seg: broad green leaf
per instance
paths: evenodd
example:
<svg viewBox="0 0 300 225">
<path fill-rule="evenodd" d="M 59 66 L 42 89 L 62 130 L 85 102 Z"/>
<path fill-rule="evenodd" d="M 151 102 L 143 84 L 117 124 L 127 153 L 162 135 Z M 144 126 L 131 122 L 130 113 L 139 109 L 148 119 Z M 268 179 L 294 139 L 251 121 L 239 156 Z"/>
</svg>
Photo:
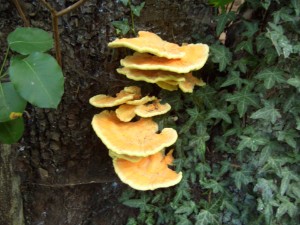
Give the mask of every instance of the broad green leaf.
<svg viewBox="0 0 300 225">
<path fill-rule="evenodd" d="M 272 47 L 272 44 L 270 40 L 271 39 L 269 39 L 263 35 L 260 34 L 256 39 L 256 44 L 257 52 L 259 52 L 263 49 L 268 49 L 271 45 Z"/>
<path fill-rule="evenodd" d="M 202 209 L 198 215 L 196 217 L 196 221 L 195 225 L 218 225 L 219 223 L 218 219 L 219 217 L 218 215 L 214 214 L 213 215 L 210 211 Z"/>
<path fill-rule="evenodd" d="M 246 185 L 250 183 L 251 182 L 253 182 L 253 179 L 250 171 L 244 170 L 240 170 L 242 171 L 237 171 L 232 173 L 231 176 L 233 177 L 234 181 L 235 184 L 238 189 L 242 189 L 241 188 L 242 185 Z"/>
<path fill-rule="evenodd" d="M 191 126 L 195 123 L 199 115 L 198 109 L 195 107 L 196 108 L 188 109 L 187 110 L 187 111 L 190 116 L 190 117 L 182 126 L 179 132 L 181 135 L 181 133 L 185 133 L 189 131 L 187 130 L 190 130 Z"/>
<path fill-rule="evenodd" d="M 129 1 L 130 0 L 120 0 L 124 6 L 127 6 Z"/>
<path fill-rule="evenodd" d="M 244 50 L 251 54 L 253 54 L 253 48 L 252 41 L 250 38 L 249 40 L 240 42 L 236 47 L 235 51 L 237 52 L 240 51 L 244 51 Z"/>
<path fill-rule="evenodd" d="M 199 99 L 203 102 L 206 107 L 210 108 L 210 109 L 215 107 L 216 101 L 215 97 L 217 92 L 211 87 L 207 85 L 202 88 L 197 90 L 193 96 L 194 101 L 197 101 Z"/>
<path fill-rule="evenodd" d="M 230 12 L 228 13 L 223 13 L 217 17 L 217 21 L 216 34 L 218 36 L 223 32 L 226 26 L 229 22 L 234 20 L 235 18 L 235 14 L 234 12 Z"/>
<path fill-rule="evenodd" d="M 27 102 L 22 98 L 20 96 L 16 91 L 11 82 L 6 82 L 8 83 L 0 83 L 0 122 L 4 122 L 10 120 L 15 119 L 22 116 L 23 111 L 25 110 L 26 104 Z"/>
<path fill-rule="evenodd" d="M 215 7 L 223 7 L 227 5 L 232 2 L 234 1 L 232 0 L 209 0 L 209 4 L 211 4 Z"/>
<path fill-rule="evenodd" d="M 245 25 L 246 31 L 241 34 L 244 36 L 250 38 L 248 41 L 251 40 L 251 39 L 255 34 L 258 30 L 258 23 L 253 21 L 249 22 L 245 21 L 243 21 L 244 25 Z"/>
<path fill-rule="evenodd" d="M 300 91 L 300 77 L 298 76 L 294 77 L 296 78 L 291 78 L 287 80 L 287 83 L 292 86 L 293 86 L 298 89 L 299 93 Z"/>
<path fill-rule="evenodd" d="M 111 23 L 116 29 L 117 34 L 121 34 L 123 35 L 127 34 L 130 30 L 131 29 L 127 19 L 125 19 L 121 21 L 114 21 Z"/>
<path fill-rule="evenodd" d="M 262 196 L 262 198 L 265 202 L 269 202 L 274 196 L 274 191 L 277 191 L 277 187 L 274 184 L 272 180 L 268 180 L 263 178 L 258 178 L 257 184 L 255 186 L 253 190 Z"/>
<path fill-rule="evenodd" d="M 34 52 L 44 52 L 49 50 L 54 47 L 53 46 L 53 39 L 51 35 L 47 32 L 41 29 L 35 28 L 31 28 L 28 27 L 24 28 L 16 28 L 15 31 L 11 32 L 8 36 L 7 41 L 8 39 L 8 44 L 11 49 L 21 54 L 26 55 L 30 54 Z"/>
<path fill-rule="evenodd" d="M 296 13 L 296 16 L 299 16 L 300 14 L 300 1 L 298 0 L 291 0 L 291 2 Z"/>
<path fill-rule="evenodd" d="M 267 29 L 267 31 L 266 35 L 272 42 L 276 50 L 278 55 L 284 55 L 284 58 L 288 58 L 291 53 L 293 52 L 293 47 L 290 42 L 288 38 L 284 35 L 284 31 L 281 25 L 277 25 L 269 22 L 269 29 Z"/>
<path fill-rule="evenodd" d="M 212 118 L 221 119 L 227 122 L 228 123 L 232 123 L 231 119 L 227 112 L 225 111 L 227 110 L 221 109 L 211 109 L 213 110 L 209 111 L 208 115 L 208 119 Z"/>
<path fill-rule="evenodd" d="M 140 3 L 142 4 L 135 6 L 136 5 L 132 5 L 130 6 L 132 11 L 134 15 L 139 17 L 140 15 L 140 13 L 143 8 L 145 4 L 145 2 Z"/>
<path fill-rule="evenodd" d="M 235 103 L 237 106 L 238 111 L 241 118 L 245 113 L 250 105 L 255 107 L 259 107 L 258 100 L 256 95 L 254 92 L 250 92 L 250 89 L 247 85 L 246 87 L 239 91 L 238 91 L 233 94 L 227 94 L 229 95 L 225 96 L 225 100 L 228 101 Z"/>
<path fill-rule="evenodd" d="M 0 125 L 0 142 L 6 144 L 11 144 L 15 143 L 22 137 L 24 130 L 24 125 L 23 118 L 17 118 L 19 119 L 12 120 L 5 122 L 1 122 Z"/>
<path fill-rule="evenodd" d="M 229 75 L 225 81 L 225 82 L 221 84 L 221 87 L 226 87 L 232 85 L 236 85 L 236 86 L 239 90 L 244 82 L 243 79 L 240 78 L 240 73 L 236 71 L 231 71 Z"/>
<path fill-rule="evenodd" d="M 265 107 L 258 110 L 251 115 L 250 118 L 255 119 L 263 119 L 267 121 L 270 121 L 273 125 L 280 117 L 281 119 L 281 115 L 278 110 L 274 108 L 274 105 L 270 104 L 266 104 Z"/>
<path fill-rule="evenodd" d="M 268 141 L 268 140 L 262 137 L 258 134 L 256 134 L 252 136 L 246 136 L 244 135 L 240 136 L 241 140 L 237 148 L 237 149 L 241 151 L 242 150 L 246 148 L 250 148 L 253 151 L 257 151 L 259 147 L 260 146 L 265 145 Z"/>
<path fill-rule="evenodd" d="M 286 82 L 285 78 L 283 77 L 284 73 L 283 71 L 277 68 L 273 67 L 272 68 L 268 68 L 261 71 L 255 76 L 256 79 L 263 80 L 264 82 L 264 86 L 268 89 L 272 88 L 276 83 L 282 83 Z"/>
<path fill-rule="evenodd" d="M 293 148 L 296 148 L 297 144 L 296 140 L 294 139 L 299 138 L 299 134 L 296 130 L 290 129 L 288 130 L 279 131 L 278 134 L 277 139 L 280 141 L 284 141 Z"/>
<path fill-rule="evenodd" d="M 211 189 L 213 193 L 224 193 L 224 184 L 223 182 L 219 182 L 213 179 L 206 180 L 205 178 L 205 180 L 201 180 L 200 183 L 203 187 L 203 188 L 207 189 Z"/>
<path fill-rule="evenodd" d="M 276 218 L 280 219 L 283 215 L 287 213 L 290 217 L 292 217 L 296 215 L 298 211 L 298 209 L 296 205 L 295 205 L 286 198 L 283 202 L 278 208 L 276 212 Z"/>
<path fill-rule="evenodd" d="M 229 65 L 232 59 L 232 54 L 229 50 L 229 49 L 222 45 L 215 45 L 217 44 L 210 46 L 211 54 L 212 54 L 211 59 L 214 63 L 218 63 L 219 65 L 219 70 L 220 72 L 224 71 L 227 65 Z"/>
<path fill-rule="evenodd" d="M 11 61 L 11 65 L 9 69 L 9 73 L 13 84 L 16 89 L 21 96 L 26 100 L 32 104 L 41 108 L 56 108 L 60 101 L 64 91 L 64 79 L 62 71 L 60 67 L 54 58 L 48 54 L 36 52 L 31 54 L 27 58 L 21 59 L 14 57 Z"/>
<path fill-rule="evenodd" d="M 266 11 L 269 7 L 271 3 L 271 0 L 262 0 L 261 3 L 261 4 Z"/>
</svg>

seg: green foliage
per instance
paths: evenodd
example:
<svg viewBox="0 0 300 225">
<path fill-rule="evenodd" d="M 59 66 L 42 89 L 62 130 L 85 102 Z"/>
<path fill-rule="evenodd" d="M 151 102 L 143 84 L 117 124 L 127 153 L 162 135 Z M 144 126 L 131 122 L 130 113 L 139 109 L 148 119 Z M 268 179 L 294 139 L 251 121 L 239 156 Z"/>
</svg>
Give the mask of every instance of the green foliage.
<svg viewBox="0 0 300 225">
<path fill-rule="evenodd" d="M 134 16 L 140 17 L 141 11 L 145 5 L 145 2 L 140 3 L 142 4 L 136 5 L 132 4 L 131 0 L 121 0 L 122 4 L 126 7 L 129 7 L 131 16 L 131 22 L 129 22 L 127 18 L 123 18 L 123 19 L 119 21 L 115 21 L 111 22 L 111 23 L 116 30 L 117 35 L 123 36 L 127 34 L 130 30 L 134 35 L 136 33 L 135 29 L 134 20 Z"/>
<path fill-rule="evenodd" d="M 53 57 L 45 52 L 53 47 L 53 39 L 48 33 L 40 29 L 34 28 L 18 28 L 8 35 L 7 39 L 9 47 L 5 55 L 0 72 L 0 124 L 1 142 L 10 144 L 19 140 L 23 133 L 24 129 L 24 125 L 22 115 L 28 102 L 40 108 L 57 108 L 63 94 L 64 88 L 64 80 L 61 68 Z M 4 71 L 9 50 L 9 48 L 21 54 L 13 56 L 10 61 L 10 66 Z"/>
<path fill-rule="evenodd" d="M 174 153 L 176 171 L 183 171 L 183 180 L 175 187 L 147 192 L 139 192 L 128 189 L 119 200 L 128 206 L 139 208 L 140 212 L 137 218 L 128 220 L 128 224 L 170 224 L 191 225 L 195 224 L 262 225 L 299 225 L 300 180 L 299 176 L 300 118 L 300 79 L 299 48 L 300 44 L 299 19 L 300 8 L 299 1 L 294 1 L 247 0 L 241 8 L 253 11 L 258 18 L 252 18 L 245 20 L 239 15 L 232 16 L 223 12 L 216 21 L 216 33 L 231 29 L 229 21 L 239 24 L 240 34 L 230 46 L 221 45 L 218 40 L 212 40 L 210 44 L 210 55 L 207 67 L 203 68 L 203 74 L 210 74 L 206 87 L 197 89 L 191 94 L 161 91 L 160 97 L 171 104 L 173 110 L 170 115 L 158 118 L 161 126 L 175 128 L 179 134 Z M 210 1 L 217 6 L 226 5 L 225 1 Z"/>
</svg>

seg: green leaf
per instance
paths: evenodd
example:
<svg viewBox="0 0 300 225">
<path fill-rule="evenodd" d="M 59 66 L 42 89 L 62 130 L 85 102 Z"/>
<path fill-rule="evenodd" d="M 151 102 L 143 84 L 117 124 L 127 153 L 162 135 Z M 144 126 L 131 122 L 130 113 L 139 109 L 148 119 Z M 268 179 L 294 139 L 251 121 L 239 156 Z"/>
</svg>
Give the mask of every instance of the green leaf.
<svg viewBox="0 0 300 225">
<path fill-rule="evenodd" d="M 16 91 L 13 86 L 14 85 L 10 82 L 6 82 L 8 83 L 0 83 L 0 122 L 5 122 L 12 119 L 16 119 L 17 117 L 21 117 L 24 110 L 25 110 L 26 104 L 27 102 L 22 98 L 20 96 Z"/>
<path fill-rule="evenodd" d="M 44 52 L 49 50 L 54 47 L 53 46 L 53 40 L 51 35 L 47 32 L 41 29 L 35 28 L 31 28 L 28 27 L 24 28 L 16 28 L 15 31 L 11 32 L 8 36 L 7 41 L 8 39 L 8 44 L 11 49 L 21 54 L 26 55 L 27 55 L 34 52 Z"/>
<path fill-rule="evenodd" d="M 241 188 L 242 185 L 246 185 L 253 181 L 252 175 L 251 175 L 250 171 L 242 170 L 240 171 L 233 172 L 231 176 L 233 177 L 234 181 L 235 184 L 238 189 L 242 189 Z"/>
<path fill-rule="evenodd" d="M 219 65 L 219 70 L 220 72 L 224 71 L 227 65 L 229 65 L 232 59 L 232 54 L 229 50 L 229 49 L 222 45 L 215 45 L 217 44 L 210 46 L 211 53 L 212 55 L 211 59 L 214 63 L 218 63 Z"/>
<path fill-rule="evenodd" d="M 210 180 L 203 179 L 205 180 L 201 180 L 200 183 L 203 187 L 203 188 L 207 189 L 211 189 L 213 193 L 224 193 L 224 184 L 223 182 L 219 182 L 213 179 L 208 179 Z"/>
<path fill-rule="evenodd" d="M 236 71 L 231 71 L 225 82 L 221 84 L 221 87 L 226 87 L 232 85 L 236 85 L 236 86 L 239 90 L 244 82 L 243 79 L 240 78 L 240 73 Z"/>
<path fill-rule="evenodd" d="M 5 144 L 12 144 L 16 142 L 22 137 L 24 130 L 24 125 L 23 118 L 19 118 L 17 119 L 5 122 L 1 122 L 0 125 L 0 142 L 4 143 Z"/>
<path fill-rule="evenodd" d="M 283 77 L 284 73 L 283 71 L 278 68 L 272 67 L 273 68 L 268 68 L 261 71 L 255 76 L 256 79 L 263 80 L 264 82 L 264 86 L 268 89 L 272 88 L 276 83 L 282 83 L 286 82 L 285 78 Z"/>
<path fill-rule="evenodd" d="M 295 11 L 297 17 L 298 16 L 300 15 L 300 4 L 299 0 L 291 0 L 291 2 Z"/>
<path fill-rule="evenodd" d="M 244 50 L 251 54 L 253 54 L 253 48 L 252 41 L 250 38 L 249 40 L 240 42 L 236 47 L 235 51 L 237 52 L 240 51 L 244 51 Z"/>
<path fill-rule="evenodd" d="M 215 7 L 217 8 L 221 7 L 223 12 L 224 10 L 225 12 L 225 6 L 234 1 L 232 0 L 209 0 L 209 4 L 211 4 Z"/>
<path fill-rule="evenodd" d="M 248 37 L 249 39 L 250 41 L 251 39 L 255 34 L 258 30 L 258 23 L 253 21 L 249 22 L 245 21 L 243 21 L 244 25 L 245 25 L 246 31 L 241 34 L 245 37 Z"/>
<path fill-rule="evenodd" d="M 291 78 L 287 80 L 287 83 L 292 86 L 293 86 L 298 89 L 299 93 L 300 91 L 300 77 L 298 76 L 294 77 L 296 78 Z"/>
<path fill-rule="evenodd" d="M 276 218 L 280 219 L 283 215 L 287 213 L 290 217 L 294 217 L 297 214 L 298 210 L 297 206 L 295 205 L 287 199 L 285 199 L 285 201 L 281 204 L 280 205 L 277 210 L 276 213 Z"/>
<path fill-rule="evenodd" d="M 188 109 L 187 108 L 187 112 L 190 116 L 190 118 L 185 122 L 187 123 L 184 123 L 179 132 L 180 134 L 188 132 L 193 124 L 195 123 L 199 115 L 198 109 L 195 107 L 196 108 Z"/>
<path fill-rule="evenodd" d="M 227 13 L 223 13 L 217 17 L 217 21 L 216 34 L 218 36 L 223 32 L 226 26 L 229 22 L 234 20 L 235 18 L 235 13 L 231 11 L 232 12 Z"/>
<path fill-rule="evenodd" d="M 266 11 L 269 7 L 271 3 L 271 0 L 262 0 L 261 3 L 261 4 Z"/>
<path fill-rule="evenodd" d="M 121 0 L 122 4 L 125 6 L 127 6 L 129 1 L 130 0 Z"/>
<path fill-rule="evenodd" d="M 206 107 L 210 108 L 214 108 L 215 106 L 215 98 L 214 98 L 217 92 L 211 87 L 207 85 L 202 88 L 197 90 L 193 96 L 195 102 L 196 101 L 199 99 L 203 102 Z"/>
<path fill-rule="evenodd" d="M 130 30 L 131 29 L 127 19 L 125 19 L 121 21 L 113 21 L 112 24 L 116 29 L 117 34 L 121 34 L 120 33 L 123 35 L 126 35 Z"/>
<path fill-rule="evenodd" d="M 269 39 L 263 35 L 260 34 L 256 39 L 256 44 L 257 52 L 259 52 L 263 49 L 268 49 L 271 45 L 272 47 L 272 44 L 270 40 L 271 39 Z"/>
<path fill-rule="evenodd" d="M 227 122 L 228 123 L 232 123 L 231 119 L 227 112 L 225 111 L 227 110 L 221 109 L 213 109 L 209 111 L 208 115 L 208 119 L 212 118 L 221 119 Z"/>
<path fill-rule="evenodd" d="M 145 2 L 143 2 L 139 5 L 135 6 L 136 5 L 131 5 L 130 7 L 134 15 L 139 17 L 140 15 L 140 13 L 143 8 L 145 4 Z"/>
<path fill-rule="evenodd" d="M 263 119 L 267 121 L 270 121 L 273 125 L 277 120 L 277 119 L 281 118 L 281 115 L 277 109 L 275 109 L 273 104 L 266 104 L 265 107 L 258 110 L 251 115 L 250 118 L 255 119 Z"/>
<path fill-rule="evenodd" d="M 293 51 L 293 47 L 288 39 L 284 34 L 284 31 L 281 25 L 277 25 L 269 22 L 269 29 L 267 29 L 267 31 L 266 35 L 272 42 L 277 52 L 278 56 L 282 55 L 283 53 L 284 57 L 284 58 L 288 58 L 289 56 Z"/>
<path fill-rule="evenodd" d="M 196 215 L 196 221 L 195 225 L 215 225 L 219 224 L 218 217 L 218 215 L 214 214 L 213 215 L 210 211 L 202 209 L 198 215 Z"/>
<path fill-rule="evenodd" d="M 268 140 L 262 137 L 258 134 L 254 134 L 253 136 L 246 136 L 244 135 L 240 136 L 241 140 L 237 148 L 240 151 L 244 149 L 249 148 L 253 151 L 257 151 L 259 147 L 260 146 L 265 145 L 268 141 Z"/>
<path fill-rule="evenodd" d="M 12 58 L 11 65 L 9 69 L 9 73 L 14 86 L 20 95 L 25 99 L 32 104 L 37 106 L 41 108 L 56 108 L 60 101 L 64 91 L 64 79 L 61 68 L 53 57 L 48 54 L 36 52 L 31 54 L 27 57 L 23 59 L 20 59 L 16 57 Z"/>
<path fill-rule="evenodd" d="M 299 133 L 296 131 L 292 129 L 288 129 L 290 130 L 279 131 L 278 133 L 278 137 L 276 138 L 280 141 L 284 141 L 293 148 L 296 148 L 297 147 L 297 143 L 295 139 L 299 137 Z"/>
<path fill-rule="evenodd" d="M 228 94 L 225 96 L 225 100 L 228 101 L 232 102 L 237 104 L 237 108 L 240 116 L 241 117 L 245 114 L 249 106 L 251 105 L 255 107 L 259 107 L 258 100 L 256 95 L 254 92 L 250 92 L 250 87 L 247 86 L 242 89 L 243 90 L 238 91 L 233 94 Z"/>
</svg>

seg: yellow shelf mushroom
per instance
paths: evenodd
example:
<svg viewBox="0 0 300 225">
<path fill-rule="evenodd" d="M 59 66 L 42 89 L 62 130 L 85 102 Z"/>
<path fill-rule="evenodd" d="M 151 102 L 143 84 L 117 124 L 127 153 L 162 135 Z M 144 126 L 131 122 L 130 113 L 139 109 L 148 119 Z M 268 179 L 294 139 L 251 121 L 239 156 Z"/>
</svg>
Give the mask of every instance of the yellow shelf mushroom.
<svg viewBox="0 0 300 225">
<path fill-rule="evenodd" d="M 139 161 L 135 162 L 120 158 L 114 158 L 113 163 L 115 171 L 119 177 L 122 181 L 130 186 L 135 189 L 144 191 L 149 190 L 154 190 L 160 188 L 164 188 L 169 187 L 175 185 L 181 181 L 182 177 L 182 172 L 177 173 L 169 168 L 168 169 L 168 165 L 171 165 L 173 161 L 172 150 L 165 156 L 162 150 L 161 151 L 147 157 L 141 158 Z"/>
<path fill-rule="evenodd" d="M 170 146 L 176 142 L 178 136 L 176 131 L 172 128 L 165 128 L 158 134 L 158 124 L 154 122 L 151 118 L 142 118 L 135 122 L 124 122 L 118 119 L 115 112 L 106 110 L 98 114 L 94 115 L 92 122 L 92 126 L 97 135 L 107 147 L 113 151 L 118 154 L 125 154 L 131 156 L 143 156 L 143 157 L 154 154 L 158 152 L 164 148 Z"/>
<path fill-rule="evenodd" d="M 122 47 L 126 47 L 134 50 L 141 53 L 147 52 L 156 55 L 160 57 L 163 57 L 171 59 L 178 58 L 182 58 L 185 54 L 185 52 L 181 49 L 179 45 L 162 40 L 159 36 L 153 33 L 146 31 L 139 31 L 138 33 L 138 37 L 134 38 L 127 38 L 117 39 L 112 42 L 109 43 L 108 46 L 113 48 Z"/>
</svg>

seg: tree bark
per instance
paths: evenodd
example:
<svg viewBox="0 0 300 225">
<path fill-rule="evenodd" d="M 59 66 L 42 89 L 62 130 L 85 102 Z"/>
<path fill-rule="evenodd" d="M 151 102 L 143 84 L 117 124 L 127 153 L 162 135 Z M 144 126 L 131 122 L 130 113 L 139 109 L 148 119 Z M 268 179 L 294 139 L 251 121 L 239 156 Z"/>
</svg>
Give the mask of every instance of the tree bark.
<svg viewBox="0 0 300 225">
<path fill-rule="evenodd" d="M 15 160 L 15 156 L 13 148 L 11 145 L 0 145 L 0 224 L 22 225 L 24 224 L 23 211 L 23 203 L 21 194 L 20 189 L 20 180 L 19 176 L 15 173 L 14 169 Z"/>
</svg>

